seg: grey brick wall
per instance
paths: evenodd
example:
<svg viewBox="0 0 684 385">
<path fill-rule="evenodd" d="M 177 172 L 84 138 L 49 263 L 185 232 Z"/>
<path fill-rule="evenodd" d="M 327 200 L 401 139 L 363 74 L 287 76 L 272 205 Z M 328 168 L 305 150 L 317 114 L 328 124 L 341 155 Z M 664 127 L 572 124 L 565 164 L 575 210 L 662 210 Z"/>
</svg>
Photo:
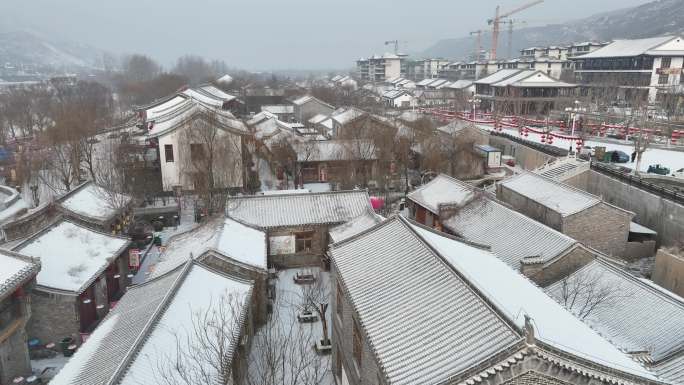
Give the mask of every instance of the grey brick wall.
<svg viewBox="0 0 684 385">
<path fill-rule="evenodd" d="M 585 244 L 609 255 L 618 256 L 622 256 L 625 251 L 627 241 L 629 233 L 629 226 L 632 215 L 602 202 L 594 206 L 578 213 L 564 218 L 561 230 L 561 232 Z"/>
<path fill-rule="evenodd" d="M 6 297 L 0 304 L 0 308 L 5 309 L 17 307 L 17 312 L 7 311 L 0 315 L 0 318 L 4 321 L 0 325 L 0 384 L 10 384 L 14 377 L 30 375 L 31 369 L 28 352 L 27 335 L 25 330 L 27 322 L 31 315 L 29 297 L 25 296 L 21 298 Z M 25 293 L 29 293 L 31 284 L 23 286 Z"/>
<path fill-rule="evenodd" d="M 547 266 L 539 271 L 532 274 L 525 274 L 537 284 L 543 287 L 553 283 L 561 279 L 585 265 L 596 257 L 594 253 L 588 249 L 579 246 L 574 248 L 559 259 L 553 263 Z"/>
<path fill-rule="evenodd" d="M 30 338 L 38 338 L 44 343 L 54 342 L 57 343 L 63 338 L 69 336 L 80 342 L 79 327 L 79 318 L 77 309 L 77 296 L 53 293 L 35 289 L 31 296 L 31 302 L 32 315 L 27 327 L 27 333 Z"/>
<path fill-rule="evenodd" d="M 497 185 L 497 192 L 496 194 L 498 199 L 509 204 L 517 211 L 550 227 L 559 231 L 562 231 L 562 219 L 559 213 L 555 212 L 540 204 L 517 193 L 502 185 Z"/>
<path fill-rule="evenodd" d="M 294 112 L 295 118 L 299 122 L 305 124 L 312 117 L 318 114 L 329 114 L 333 112 L 331 108 L 315 101 L 311 101 L 300 106 L 294 105 Z"/>
<path fill-rule="evenodd" d="M 353 311 L 352 306 L 348 299 L 343 294 L 342 311 L 342 317 L 338 314 L 337 291 L 337 286 L 339 282 L 334 266 L 331 269 L 332 322 L 333 364 L 333 373 L 336 377 L 340 371 L 338 364 L 339 361 L 344 368 L 351 385 L 377 385 L 381 379 L 380 371 L 374 355 L 370 348 L 367 340 L 363 337 L 363 350 L 362 354 L 361 365 L 357 365 L 356 361 L 353 354 L 353 325 L 354 319 L 358 319 L 358 315 Z M 364 333 L 363 329 L 359 328 L 362 334 Z M 338 354 L 342 356 L 338 361 Z M 345 292 L 343 288 L 342 293 Z"/>
<path fill-rule="evenodd" d="M 508 381 L 503 384 L 507 385 L 569 385 L 570 383 L 563 381 L 532 371 L 529 371 L 524 374 Z"/>
<path fill-rule="evenodd" d="M 313 231 L 312 245 L 310 253 L 300 253 L 281 255 L 270 255 L 270 250 L 268 258 L 269 266 L 276 266 L 280 268 L 290 268 L 308 266 L 319 266 L 321 263 L 321 256 L 324 255 L 328 245 L 328 232 L 329 226 L 325 225 L 319 225 L 317 226 L 300 226 L 275 229 L 267 231 L 267 237 L 275 236 L 292 235 L 301 232 Z"/>
</svg>

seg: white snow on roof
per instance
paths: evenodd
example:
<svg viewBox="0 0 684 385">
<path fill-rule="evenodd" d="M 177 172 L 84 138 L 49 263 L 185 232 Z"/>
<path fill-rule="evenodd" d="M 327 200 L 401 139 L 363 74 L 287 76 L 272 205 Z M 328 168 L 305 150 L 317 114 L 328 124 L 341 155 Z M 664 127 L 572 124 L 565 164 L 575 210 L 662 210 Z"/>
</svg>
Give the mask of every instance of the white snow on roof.
<svg viewBox="0 0 684 385">
<path fill-rule="evenodd" d="M 129 240 L 100 233 L 67 221 L 61 221 L 56 225 L 19 245 L 15 250 L 26 255 L 40 258 L 42 267 L 37 277 L 37 283 L 42 286 L 76 292 L 80 292 L 107 267 L 110 263 L 116 259 L 129 243 Z"/>
<path fill-rule="evenodd" d="M 151 276 L 156 277 L 176 268 L 189 260 L 191 256 L 194 258 L 198 258 L 211 249 L 215 250 L 242 263 L 259 268 L 266 268 L 266 237 L 264 232 L 248 227 L 229 218 L 215 218 L 192 230 L 175 236 L 169 239 L 164 253 L 160 255 L 160 259 Z"/>
<path fill-rule="evenodd" d="M 178 95 L 160 104 L 150 108 L 146 109 L 146 120 L 153 120 L 161 116 L 171 112 L 182 105 L 189 100 L 185 97 Z"/>
<path fill-rule="evenodd" d="M 630 222 L 629 232 L 634 233 L 648 234 L 652 235 L 656 235 L 658 233 L 646 227 L 634 222 Z"/>
<path fill-rule="evenodd" d="M 0 211 L 0 222 L 8 221 L 19 215 L 22 211 L 29 208 L 28 204 L 23 200 L 21 196 L 12 197 L 12 198 L 9 204 Z"/>
<path fill-rule="evenodd" d="M 305 95 L 293 101 L 293 104 L 298 105 L 302 105 L 306 103 L 315 99 L 314 97 L 309 95 Z"/>
<path fill-rule="evenodd" d="M 328 117 L 328 116 L 324 114 L 317 114 L 308 120 L 308 122 L 315 125 L 329 118 Z"/>
<path fill-rule="evenodd" d="M 344 109 L 336 112 L 331 115 L 332 119 L 341 125 L 347 124 L 354 119 L 365 114 L 365 112 L 358 109 L 352 107 L 350 108 Z"/>
<path fill-rule="evenodd" d="M 583 55 L 577 58 L 583 59 L 598 58 L 625 57 L 629 57 L 643 55 L 648 51 L 673 39 L 675 36 L 660 36 L 662 37 L 628 40 L 616 40 L 609 44 L 601 48 L 589 53 Z"/>
<path fill-rule="evenodd" d="M 170 372 L 172 383 L 181 383 L 172 367 L 166 366 L 175 364 L 178 350 L 191 354 L 197 346 L 188 346 L 188 340 L 193 338 L 193 327 L 197 325 L 197 317 L 205 315 L 212 319 L 231 322 L 224 326 L 227 333 L 223 337 L 227 339 L 220 345 L 226 349 L 225 355 L 231 359 L 238 342 L 244 313 L 251 288 L 251 284 L 226 277 L 199 265 L 194 265 L 187 275 L 139 350 L 121 381 L 120 385 L 136 385 L 140 384 L 157 385 L 167 384 L 159 372 Z M 203 367 L 210 373 L 214 372 L 213 367 Z M 214 335 L 210 333 L 209 337 L 215 344 Z M 188 365 L 192 365 L 189 361 L 180 359 Z M 218 378 L 218 373 L 214 373 L 214 378 Z"/>
<path fill-rule="evenodd" d="M 407 198 L 415 202 L 434 213 L 439 215 L 439 204 L 454 204 L 461 206 L 465 204 L 474 197 L 473 191 L 462 182 L 443 174 L 440 174 L 428 183 L 408 194 Z"/>
<path fill-rule="evenodd" d="M 261 106 L 261 110 L 263 111 L 267 111 L 273 114 L 286 114 L 293 113 L 294 111 L 294 106 L 292 105 L 264 105 L 266 106 Z"/>
<path fill-rule="evenodd" d="M 383 221 L 383 217 L 371 211 L 369 211 L 347 222 L 334 227 L 329 230 L 330 239 L 333 243 L 340 242 L 366 230 L 374 226 Z"/>
<path fill-rule="evenodd" d="M 521 80 L 525 79 L 533 75 L 539 71 L 533 70 L 520 70 L 520 72 L 501 80 L 491 85 L 499 87 L 499 86 L 503 87 L 514 84 Z"/>
<path fill-rule="evenodd" d="M 472 86 L 473 82 L 468 80 L 458 80 L 456 81 L 451 83 L 448 87 L 448 88 L 457 89 L 463 89 Z"/>
<path fill-rule="evenodd" d="M 6 290 L 13 289 L 16 284 L 27 278 L 36 267 L 35 264 L 4 251 L 0 251 L 0 266 L 2 267 L 0 270 L 0 295 L 4 294 Z"/>
<path fill-rule="evenodd" d="M 210 106 L 219 108 L 223 106 L 224 101 L 212 96 L 202 93 L 190 88 L 182 92 L 185 95 L 193 99 Z"/>
<path fill-rule="evenodd" d="M 523 70 L 517 69 L 502 69 L 484 78 L 475 81 L 476 84 L 481 84 L 490 85 L 501 81 L 509 77 L 517 74 Z"/>
<path fill-rule="evenodd" d="M 221 77 L 217 80 L 219 83 L 230 84 L 233 80 L 233 78 L 229 75 L 227 74 Z"/>
<path fill-rule="evenodd" d="M 230 101 L 236 98 L 235 97 L 235 96 L 229 94 L 214 86 L 210 84 L 206 85 L 204 85 L 199 88 L 201 91 L 214 97 L 224 101 Z"/>
<path fill-rule="evenodd" d="M 66 209 L 82 216 L 99 220 L 106 220 L 117 214 L 117 208 L 114 206 L 124 202 L 130 202 L 131 198 L 117 193 L 109 192 L 89 181 L 85 186 L 77 189 L 71 193 L 62 201 L 59 204 Z"/>
<path fill-rule="evenodd" d="M 484 294 L 520 328 L 524 328 L 525 324 L 524 314 L 530 316 L 534 325 L 536 338 L 557 348 L 583 358 L 623 371 L 655 380 L 653 375 L 614 346 L 570 313 L 530 281 L 490 253 L 414 225 L 415 230 L 439 252 L 453 266 Z"/>
<path fill-rule="evenodd" d="M 601 202 L 599 198 L 593 195 L 565 184 L 529 172 L 525 172 L 499 183 L 499 184 L 548 208 L 559 213 L 563 216 L 568 216 L 579 212 L 595 205 Z"/>
</svg>

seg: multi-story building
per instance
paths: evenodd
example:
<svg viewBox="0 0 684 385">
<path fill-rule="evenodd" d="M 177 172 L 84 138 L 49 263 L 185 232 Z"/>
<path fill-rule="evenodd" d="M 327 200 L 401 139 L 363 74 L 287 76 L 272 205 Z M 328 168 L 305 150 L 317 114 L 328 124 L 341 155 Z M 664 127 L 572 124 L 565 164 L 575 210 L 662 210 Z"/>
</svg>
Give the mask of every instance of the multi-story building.
<svg viewBox="0 0 684 385">
<path fill-rule="evenodd" d="M 407 73 L 407 65 L 406 61 L 407 55 L 403 54 L 393 54 L 387 53 L 381 56 L 377 55 L 367 58 L 362 58 L 357 61 L 357 75 L 362 81 L 369 82 L 383 82 L 389 79 L 399 77 L 405 77 Z"/>
<path fill-rule="evenodd" d="M 429 58 L 427 59 L 417 60 L 408 62 L 408 70 L 407 77 L 416 81 L 424 79 L 434 78 L 438 76 L 441 69 L 449 64 L 449 60 L 438 58 Z"/>
<path fill-rule="evenodd" d="M 566 54 L 568 58 L 581 56 L 590 53 L 599 49 L 609 44 L 609 42 L 597 42 L 589 41 L 587 42 L 583 42 L 571 44 L 568 48 L 567 54 Z"/>
<path fill-rule="evenodd" d="M 577 82 L 600 92 L 610 93 L 603 95 L 612 99 L 616 98 L 622 100 L 647 100 L 651 103 L 655 102 L 658 95 L 680 85 L 683 81 L 682 70 L 684 66 L 684 39 L 679 36 L 662 36 L 653 38 L 630 40 L 617 40 L 601 48 L 578 57 L 572 55 Z"/>
</svg>

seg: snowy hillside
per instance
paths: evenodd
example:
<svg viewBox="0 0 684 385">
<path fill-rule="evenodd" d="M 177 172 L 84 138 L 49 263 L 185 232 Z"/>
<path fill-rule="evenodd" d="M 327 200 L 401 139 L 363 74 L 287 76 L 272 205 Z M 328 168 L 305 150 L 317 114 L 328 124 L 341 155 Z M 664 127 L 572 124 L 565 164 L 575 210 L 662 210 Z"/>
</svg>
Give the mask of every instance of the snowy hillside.
<svg viewBox="0 0 684 385">
<path fill-rule="evenodd" d="M 599 14 L 583 19 L 560 24 L 549 25 L 537 27 L 524 28 L 515 32 L 513 48 L 513 53 L 515 57 L 522 48 L 534 46 L 556 45 L 591 40 L 609 40 L 617 38 L 638 38 L 655 36 L 667 34 L 680 34 L 684 32 L 684 0 L 659 0 L 635 7 Z M 443 57 L 459 59 L 467 58 L 472 54 L 474 41 L 472 37 L 441 40 L 418 55 L 428 57 Z M 505 32 L 500 40 L 499 52 L 505 55 L 508 42 Z M 483 35 L 484 48 L 488 49 L 488 43 L 491 39 L 490 34 Z"/>
</svg>

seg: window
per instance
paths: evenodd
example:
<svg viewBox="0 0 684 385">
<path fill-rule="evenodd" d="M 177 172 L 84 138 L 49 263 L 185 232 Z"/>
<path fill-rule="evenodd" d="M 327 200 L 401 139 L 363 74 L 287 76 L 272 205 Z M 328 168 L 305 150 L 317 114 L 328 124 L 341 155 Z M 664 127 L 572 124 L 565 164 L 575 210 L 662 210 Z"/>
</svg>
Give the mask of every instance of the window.
<svg viewBox="0 0 684 385">
<path fill-rule="evenodd" d="M 165 144 L 167 145 L 164 145 L 165 155 L 166 162 L 174 162 L 173 145 L 169 144 Z"/>
<path fill-rule="evenodd" d="M 669 79 L 669 75 L 667 74 L 661 74 L 660 76 L 659 74 L 658 83 L 660 85 L 664 85 L 668 84 Z"/>
<path fill-rule="evenodd" d="M 190 144 L 190 153 L 191 161 L 193 162 L 200 161 L 205 159 L 205 150 L 203 145 L 201 144 Z"/>
<path fill-rule="evenodd" d="M 670 68 L 671 64 L 671 58 L 667 57 L 668 58 L 662 58 L 661 61 L 661 68 Z"/>
<path fill-rule="evenodd" d="M 362 342 L 360 332 L 356 320 L 353 320 L 353 355 L 356 363 L 359 369 L 361 368 L 362 352 Z"/>
<path fill-rule="evenodd" d="M 340 321 L 343 317 L 343 296 L 341 288 L 339 281 L 336 286 L 336 312 L 340 318 Z"/>
<path fill-rule="evenodd" d="M 296 247 L 295 252 L 310 252 L 312 247 L 313 232 L 304 232 L 295 234 L 295 243 Z"/>
</svg>

